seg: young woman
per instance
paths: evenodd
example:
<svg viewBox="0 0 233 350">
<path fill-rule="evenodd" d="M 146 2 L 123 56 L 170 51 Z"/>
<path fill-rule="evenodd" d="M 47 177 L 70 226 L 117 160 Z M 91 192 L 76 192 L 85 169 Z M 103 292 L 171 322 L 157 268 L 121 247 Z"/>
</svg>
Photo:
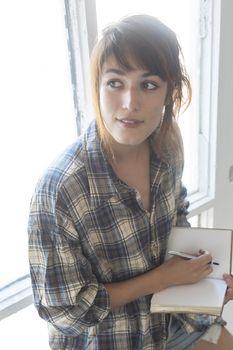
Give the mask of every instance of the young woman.
<svg viewBox="0 0 233 350">
<path fill-rule="evenodd" d="M 173 225 L 188 226 L 186 218 L 187 210 L 186 191 L 181 182 L 183 163 L 182 140 L 175 120 L 186 95 L 188 104 L 191 94 L 190 84 L 181 61 L 181 50 L 174 33 L 157 19 L 146 15 L 138 15 L 125 18 L 107 28 L 94 48 L 91 61 L 93 96 L 96 117 L 86 132 L 53 163 L 38 183 L 31 205 L 29 224 L 29 257 L 35 304 L 41 317 L 48 321 L 50 349 L 89 350 L 189 349 L 194 345 L 193 349 L 233 349 L 233 337 L 224 329 L 224 320 L 204 315 L 150 314 L 151 294 L 173 285 L 196 282 L 211 273 L 211 255 L 204 254 L 190 261 L 174 258 L 164 262 L 167 240 Z M 226 302 L 232 298 L 233 276 L 224 275 L 228 286 Z"/>
</svg>

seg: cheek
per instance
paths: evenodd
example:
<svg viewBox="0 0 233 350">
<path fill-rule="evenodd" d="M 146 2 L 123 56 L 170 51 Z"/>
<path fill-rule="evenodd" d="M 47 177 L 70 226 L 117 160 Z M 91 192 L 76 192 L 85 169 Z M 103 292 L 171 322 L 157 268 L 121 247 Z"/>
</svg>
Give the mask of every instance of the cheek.
<svg viewBox="0 0 233 350">
<path fill-rule="evenodd" d="M 153 119 L 156 120 L 161 117 L 162 117 L 164 106 L 162 103 L 157 103 L 151 102 L 153 103 L 149 103 L 145 104 L 145 111 L 148 116 Z"/>
<path fill-rule="evenodd" d="M 107 108 L 108 110 L 107 105 L 108 98 L 107 100 L 106 96 L 106 93 L 105 93 L 102 91 L 100 91 L 100 98 L 99 96 L 100 102 L 99 101 L 100 106 L 100 110 L 103 117 L 104 119 L 106 112 Z"/>
<path fill-rule="evenodd" d="M 103 116 L 103 118 L 108 117 L 108 114 L 116 110 L 117 106 L 117 102 L 118 104 L 116 97 L 109 93 L 105 91 L 100 92 L 100 106 L 101 112 Z"/>
</svg>

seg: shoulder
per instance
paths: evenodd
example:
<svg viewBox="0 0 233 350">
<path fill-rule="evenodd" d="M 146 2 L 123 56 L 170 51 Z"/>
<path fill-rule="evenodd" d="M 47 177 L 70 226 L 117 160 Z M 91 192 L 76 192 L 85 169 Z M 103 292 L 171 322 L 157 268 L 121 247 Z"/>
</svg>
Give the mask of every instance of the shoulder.
<svg viewBox="0 0 233 350">
<path fill-rule="evenodd" d="M 83 147 L 81 137 L 76 142 L 71 145 L 58 155 L 56 159 L 52 162 L 44 172 L 40 178 L 38 182 L 36 187 L 37 191 L 48 188 L 51 192 L 60 187 L 71 177 L 75 174 L 81 173 L 84 166 L 83 159 Z"/>
<path fill-rule="evenodd" d="M 97 136 L 92 126 L 88 128 L 84 134 L 78 137 L 76 141 L 70 145 L 58 155 L 54 161 L 47 168 L 39 179 L 36 186 L 35 192 L 37 195 L 42 194 L 46 194 L 52 197 L 56 196 L 64 189 L 72 191 L 72 187 L 75 186 L 75 192 L 77 193 L 83 190 L 86 184 L 87 186 L 87 172 L 88 146 L 89 139 L 96 141 Z"/>
</svg>

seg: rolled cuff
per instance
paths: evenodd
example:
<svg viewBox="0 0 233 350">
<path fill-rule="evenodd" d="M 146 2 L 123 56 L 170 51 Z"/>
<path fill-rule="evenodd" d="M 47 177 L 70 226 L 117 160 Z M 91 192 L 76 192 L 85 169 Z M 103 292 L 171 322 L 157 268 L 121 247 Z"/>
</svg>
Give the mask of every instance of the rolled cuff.
<svg viewBox="0 0 233 350">
<path fill-rule="evenodd" d="M 36 305 L 40 316 L 47 321 L 53 325 L 59 331 L 66 336 L 76 336 L 82 333 L 88 329 L 86 328 L 96 325 L 104 320 L 108 315 L 111 309 L 110 297 L 105 288 L 103 284 L 100 284 L 93 289 L 93 286 L 84 288 L 80 292 L 77 297 L 77 304 L 73 305 L 66 305 L 56 306 L 48 305 L 45 301 L 41 300 L 40 304 Z"/>
</svg>

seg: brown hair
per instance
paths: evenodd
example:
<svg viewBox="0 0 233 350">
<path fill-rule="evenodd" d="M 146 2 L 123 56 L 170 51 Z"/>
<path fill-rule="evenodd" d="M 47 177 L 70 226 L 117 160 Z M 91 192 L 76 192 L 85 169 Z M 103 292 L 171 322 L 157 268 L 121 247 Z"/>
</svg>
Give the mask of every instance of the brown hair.
<svg viewBox="0 0 233 350">
<path fill-rule="evenodd" d="M 128 60 L 129 56 L 134 58 L 139 67 L 147 69 L 151 72 L 167 82 L 168 87 L 163 120 L 159 133 L 155 133 L 151 135 L 152 145 L 158 155 L 163 159 L 171 158 L 170 150 L 173 150 L 173 155 L 183 157 L 183 153 L 182 142 L 178 127 L 174 119 L 178 116 L 182 104 L 188 106 L 191 100 L 191 88 L 189 80 L 184 67 L 181 62 L 182 54 L 181 49 L 176 36 L 174 32 L 156 18 L 148 15 L 134 15 L 121 19 L 120 21 L 109 26 L 103 31 L 101 39 L 97 42 L 92 52 L 91 59 L 91 72 L 93 99 L 97 125 L 101 140 L 105 149 L 109 150 L 109 135 L 104 125 L 100 110 L 99 95 L 99 84 L 102 72 L 103 65 L 110 55 L 114 55 L 121 66 L 128 70 L 132 69 Z M 185 99 L 183 92 L 185 87 L 187 94 Z"/>
</svg>

